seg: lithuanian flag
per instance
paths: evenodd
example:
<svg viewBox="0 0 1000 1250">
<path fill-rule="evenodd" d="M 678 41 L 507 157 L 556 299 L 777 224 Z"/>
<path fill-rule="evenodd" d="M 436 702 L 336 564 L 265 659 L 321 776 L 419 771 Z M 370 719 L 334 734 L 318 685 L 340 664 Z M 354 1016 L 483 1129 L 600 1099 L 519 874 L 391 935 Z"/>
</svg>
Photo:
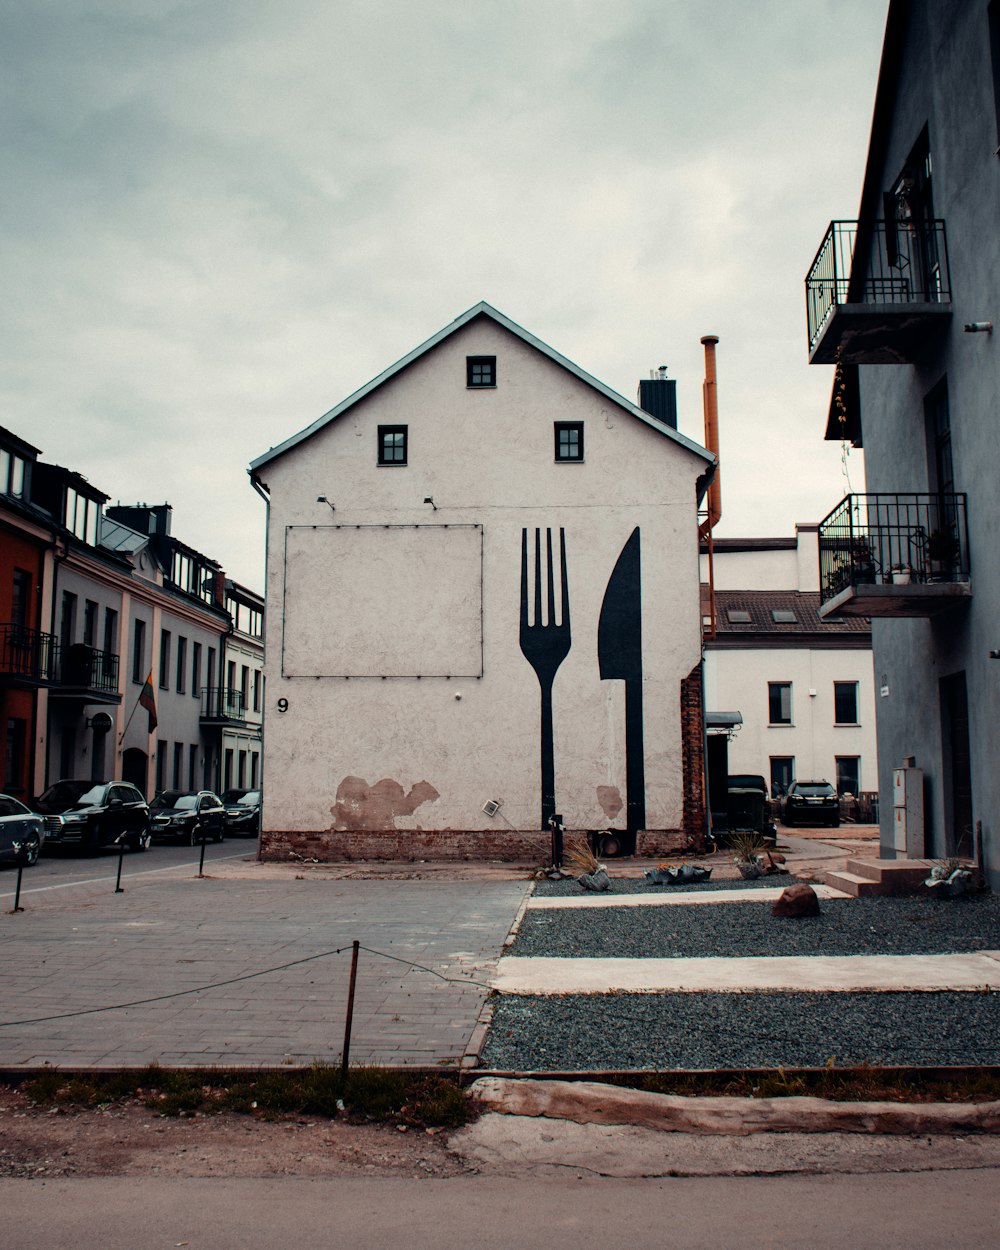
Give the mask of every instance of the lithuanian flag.
<svg viewBox="0 0 1000 1250">
<path fill-rule="evenodd" d="M 148 732 L 152 733 L 156 728 L 158 723 L 152 679 L 152 671 L 150 670 L 137 702 L 148 711 Z"/>
</svg>

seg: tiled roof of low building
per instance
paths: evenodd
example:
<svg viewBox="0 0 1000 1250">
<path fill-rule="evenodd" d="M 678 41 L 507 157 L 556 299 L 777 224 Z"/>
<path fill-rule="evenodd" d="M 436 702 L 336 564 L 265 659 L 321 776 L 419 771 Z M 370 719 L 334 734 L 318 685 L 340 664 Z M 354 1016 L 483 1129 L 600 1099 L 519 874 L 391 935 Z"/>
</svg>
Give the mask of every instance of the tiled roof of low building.
<svg viewBox="0 0 1000 1250">
<path fill-rule="evenodd" d="M 870 638 L 870 623 L 866 618 L 846 617 L 823 620 L 819 615 L 820 597 L 818 592 L 783 591 L 717 590 L 715 594 L 717 639 L 735 640 L 741 637 L 768 637 L 776 642 L 785 637 L 792 646 L 795 638 L 809 637 L 842 638 L 851 637 L 854 645 Z"/>
</svg>

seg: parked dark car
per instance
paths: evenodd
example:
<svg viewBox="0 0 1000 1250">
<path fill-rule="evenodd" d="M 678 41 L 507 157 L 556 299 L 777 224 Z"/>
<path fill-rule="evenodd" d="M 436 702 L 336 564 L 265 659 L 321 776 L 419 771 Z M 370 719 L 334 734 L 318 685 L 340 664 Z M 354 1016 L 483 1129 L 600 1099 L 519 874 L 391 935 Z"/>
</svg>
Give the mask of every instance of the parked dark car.
<svg viewBox="0 0 1000 1250">
<path fill-rule="evenodd" d="M 141 793 L 129 783 L 118 781 L 97 783 L 80 780 L 63 780 L 55 783 L 33 802 L 34 810 L 45 818 L 45 848 L 49 850 L 59 847 L 75 847 L 87 852 L 94 852 L 103 847 L 122 843 L 135 851 L 146 851 L 150 843 L 150 824 L 149 809 Z"/>
<path fill-rule="evenodd" d="M 839 799 L 835 787 L 825 780 L 811 781 L 792 781 L 780 803 L 781 818 L 786 827 L 801 823 L 810 825 L 829 824 L 832 828 L 840 825 Z"/>
<path fill-rule="evenodd" d="M 153 836 L 157 839 L 173 840 L 192 845 L 200 843 L 203 838 L 207 841 L 222 842 L 224 838 L 226 811 L 217 795 L 208 791 L 186 791 L 168 790 L 156 796 L 150 810 Z"/>
<path fill-rule="evenodd" d="M 0 859 L 7 859 L 24 866 L 30 866 L 36 863 L 45 836 L 43 819 L 31 811 L 17 799 L 0 793 Z"/>
<path fill-rule="evenodd" d="M 227 790 L 222 798 L 226 809 L 226 830 L 231 835 L 255 836 L 260 830 L 261 793 L 259 789 L 244 790 L 239 788 Z"/>
<path fill-rule="evenodd" d="M 729 833 L 756 832 L 763 836 L 766 842 L 775 842 L 778 833 L 772 817 L 765 779 L 762 775 L 742 774 L 730 774 L 727 778 L 727 827 Z"/>
</svg>

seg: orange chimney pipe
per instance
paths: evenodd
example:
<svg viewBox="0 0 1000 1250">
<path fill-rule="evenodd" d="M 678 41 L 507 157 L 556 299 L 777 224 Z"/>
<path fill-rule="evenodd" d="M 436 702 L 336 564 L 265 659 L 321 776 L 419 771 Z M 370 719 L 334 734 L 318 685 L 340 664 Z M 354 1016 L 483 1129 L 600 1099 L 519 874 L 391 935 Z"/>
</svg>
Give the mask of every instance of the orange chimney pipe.
<svg viewBox="0 0 1000 1250">
<path fill-rule="evenodd" d="M 719 462 L 718 409 L 715 347 L 719 340 L 718 336 L 707 335 L 700 338 L 705 350 L 705 380 L 703 386 L 703 399 L 706 448 L 716 456 L 716 468 L 714 478 L 707 491 L 707 517 L 699 527 L 699 535 L 706 538 L 721 519 L 721 490 Z"/>
</svg>

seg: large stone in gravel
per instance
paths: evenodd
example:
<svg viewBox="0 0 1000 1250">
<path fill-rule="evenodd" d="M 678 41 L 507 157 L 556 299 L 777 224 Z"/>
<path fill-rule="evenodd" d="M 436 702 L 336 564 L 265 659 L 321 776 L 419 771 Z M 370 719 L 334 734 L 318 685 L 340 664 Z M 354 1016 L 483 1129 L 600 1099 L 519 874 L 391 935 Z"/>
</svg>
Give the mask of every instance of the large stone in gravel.
<svg viewBox="0 0 1000 1250">
<path fill-rule="evenodd" d="M 725 1096 L 691 1097 L 658 1094 L 596 1083 L 483 1077 L 472 1084 L 470 1093 L 492 1111 L 511 1115 L 543 1117 L 579 1123 L 633 1125 L 659 1131 L 735 1135 L 745 1135 L 757 1132 L 842 1132 L 896 1134 L 932 1134 L 1000 1131 L 1000 1102 L 969 1104 L 900 1104 L 889 1102 L 835 1102 L 816 1097 L 754 1098 Z"/>
<path fill-rule="evenodd" d="M 821 913 L 818 897 L 812 886 L 800 882 L 785 889 L 772 906 L 772 915 L 787 918 L 795 918 L 817 916 Z"/>
</svg>

